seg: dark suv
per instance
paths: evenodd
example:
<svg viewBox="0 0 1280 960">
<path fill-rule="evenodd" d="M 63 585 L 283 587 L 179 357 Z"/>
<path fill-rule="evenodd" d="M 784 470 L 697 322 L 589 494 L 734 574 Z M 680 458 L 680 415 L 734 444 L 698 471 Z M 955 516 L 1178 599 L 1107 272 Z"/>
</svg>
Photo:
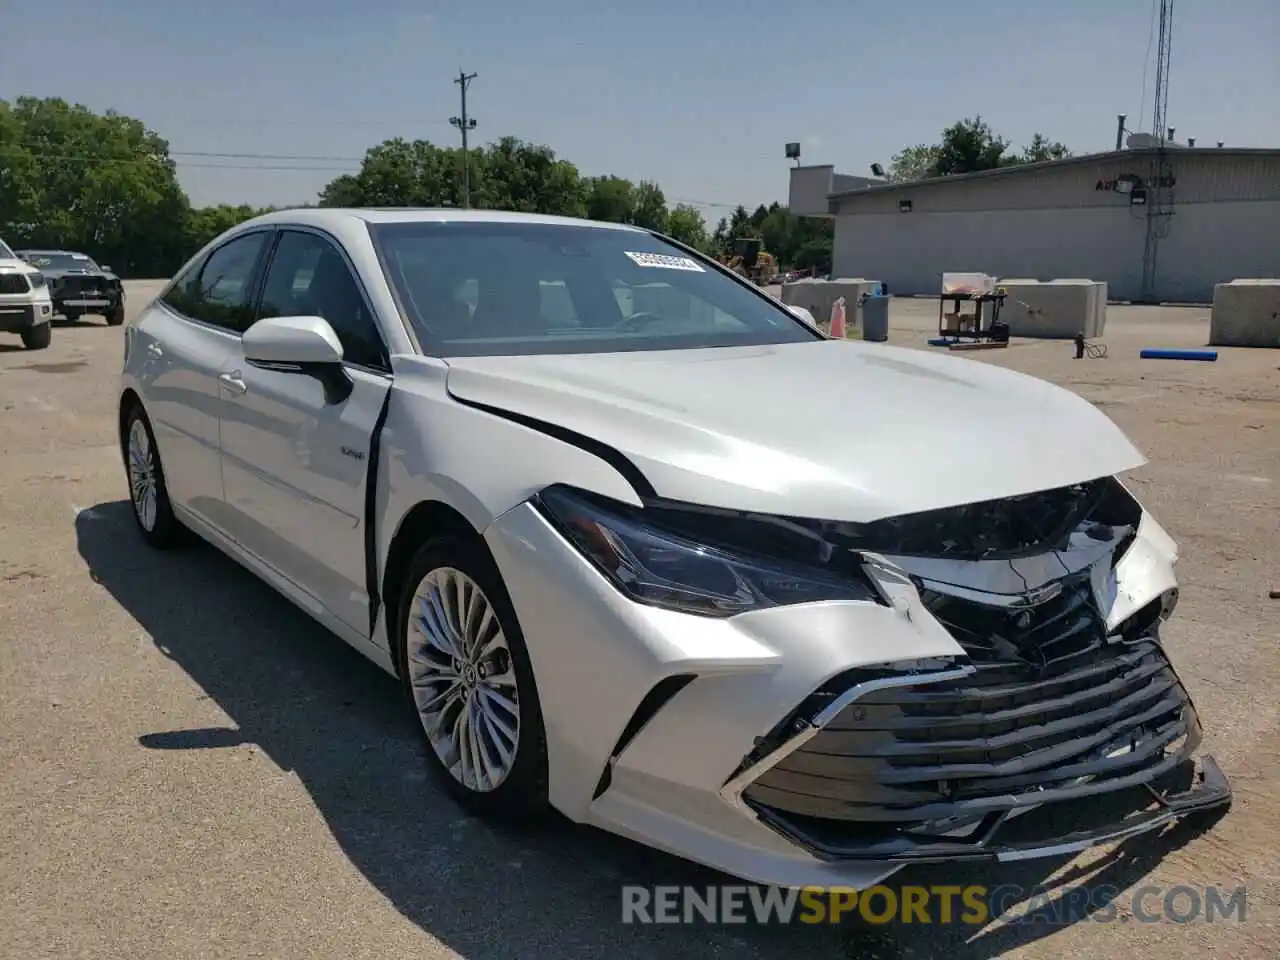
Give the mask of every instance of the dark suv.
<svg viewBox="0 0 1280 960">
<path fill-rule="evenodd" d="M 54 311 L 73 321 L 88 313 L 101 314 L 111 326 L 123 324 L 125 313 L 125 297 L 122 282 L 108 267 L 98 265 L 88 256 L 78 252 L 55 250 L 19 250 L 18 256 L 39 270 L 47 278 Z"/>
</svg>

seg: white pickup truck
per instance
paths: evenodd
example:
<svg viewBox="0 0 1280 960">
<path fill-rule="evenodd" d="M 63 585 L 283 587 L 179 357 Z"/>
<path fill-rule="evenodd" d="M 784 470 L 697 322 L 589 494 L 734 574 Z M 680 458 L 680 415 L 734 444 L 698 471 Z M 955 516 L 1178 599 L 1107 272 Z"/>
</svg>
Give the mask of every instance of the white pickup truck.
<svg viewBox="0 0 1280 960">
<path fill-rule="evenodd" d="M 46 349 L 50 344 L 53 307 L 46 279 L 39 270 L 17 257 L 10 247 L 0 239 L 0 332 L 18 333 L 26 349 Z"/>
</svg>

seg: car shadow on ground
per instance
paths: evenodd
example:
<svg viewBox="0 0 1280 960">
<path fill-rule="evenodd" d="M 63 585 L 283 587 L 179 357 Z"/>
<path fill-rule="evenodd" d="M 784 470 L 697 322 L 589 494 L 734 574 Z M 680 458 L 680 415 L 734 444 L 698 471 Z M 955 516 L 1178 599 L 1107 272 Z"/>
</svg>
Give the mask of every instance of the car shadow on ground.
<svg viewBox="0 0 1280 960">
<path fill-rule="evenodd" d="M 558 820 L 532 831 L 504 830 L 470 817 L 427 778 L 419 738 L 396 682 L 218 551 L 201 543 L 163 554 L 146 548 L 134 528 L 127 500 L 83 509 L 76 518 L 77 547 L 92 576 L 147 632 L 158 650 L 184 670 L 234 722 L 231 728 L 156 730 L 139 738 L 140 749 L 194 750 L 255 744 L 278 766 L 300 778 L 348 859 L 404 916 L 463 956 L 477 960 L 540 957 L 788 957 L 914 958 L 940 956 L 986 960 L 1082 920 L 1097 903 L 1064 909 L 1034 899 L 1024 921 L 1006 926 L 871 925 L 856 917 L 833 925 L 622 925 L 623 884 L 704 886 L 734 882 L 716 873 L 609 835 Z M 893 877 L 889 886 L 975 883 L 1038 888 L 1066 862 L 1058 858 L 999 868 L 910 868 Z M 1182 827 L 1153 839 L 1143 838 L 1115 848 L 1086 882 L 1125 888 L 1138 881 L 1166 852 L 1194 835 Z M 1054 886 L 1085 880 L 1057 877 Z"/>
</svg>

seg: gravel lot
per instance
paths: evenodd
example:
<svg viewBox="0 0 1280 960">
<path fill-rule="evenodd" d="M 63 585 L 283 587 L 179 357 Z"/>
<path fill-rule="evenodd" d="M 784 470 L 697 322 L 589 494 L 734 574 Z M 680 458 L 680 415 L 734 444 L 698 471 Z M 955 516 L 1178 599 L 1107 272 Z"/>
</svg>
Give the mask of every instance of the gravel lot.
<svg viewBox="0 0 1280 960">
<path fill-rule="evenodd" d="M 1137 490 L 1182 546 L 1183 600 L 1167 635 L 1207 730 L 1208 743 L 1236 787 L 1234 810 L 1210 831 L 1185 827 L 1079 857 L 1002 869 L 912 868 L 893 882 L 1066 884 L 1249 886 L 1247 922 L 1018 924 L 972 929 L 921 927 L 634 927 L 620 924 L 622 882 L 707 884 L 715 875 L 618 840 L 566 825 L 514 836 L 469 819 L 426 782 L 413 729 L 391 680 L 211 548 L 195 547 L 164 557 L 146 551 L 131 527 L 114 427 L 122 335 L 97 321 L 57 328 L 49 351 L 23 352 L 15 336 L 0 340 L 0 770 L 0 958 L 417 958 L 886 957 L 1273 958 L 1280 955 L 1277 913 L 1280 836 L 1280 629 L 1280 563 L 1280 352 L 1225 351 L 1217 363 L 1138 361 L 1140 346 L 1200 346 L 1208 334 L 1206 309 L 1112 307 L 1106 359 L 1074 361 L 1069 343 L 1031 343 L 969 355 L 1056 380 L 1100 405 L 1148 452 L 1152 462 L 1136 474 Z M 894 300 L 893 340 L 919 346 L 936 317 L 936 301 Z M 135 311 L 158 286 L 133 282 L 129 303 Z M 998 408 L 948 413 L 986 417 L 1000 430 Z M 840 415 L 814 396 L 813 415 Z"/>
</svg>

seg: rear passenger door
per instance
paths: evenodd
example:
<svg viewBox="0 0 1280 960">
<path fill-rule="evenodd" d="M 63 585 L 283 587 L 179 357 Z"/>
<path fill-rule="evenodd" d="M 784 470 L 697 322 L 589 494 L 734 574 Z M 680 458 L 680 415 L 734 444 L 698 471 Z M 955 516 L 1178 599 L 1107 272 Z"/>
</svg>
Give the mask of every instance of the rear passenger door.
<svg viewBox="0 0 1280 960">
<path fill-rule="evenodd" d="M 332 325 L 344 348 L 344 369 L 352 384 L 350 396 L 336 401 L 320 380 L 309 374 L 255 366 L 247 362 L 238 341 L 225 362 L 221 430 L 222 470 L 233 538 L 347 624 L 366 636 L 370 628 L 364 544 L 365 506 L 371 439 L 391 385 L 389 358 L 369 301 L 345 253 L 325 234 L 301 228 L 283 229 L 267 266 L 262 292 L 260 316 L 322 316 Z"/>
<path fill-rule="evenodd" d="M 225 525 L 219 439 L 220 408 L 219 373 L 253 315 L 254 290 L 272 231 L 262 230 L 238 235 L 219 246 L 183 272 L 137 325 L 130 348 L 130 366 L 138 375 L 164 467 L 168 492 L 175 505 L 222 530 Z"/>
</svg>

